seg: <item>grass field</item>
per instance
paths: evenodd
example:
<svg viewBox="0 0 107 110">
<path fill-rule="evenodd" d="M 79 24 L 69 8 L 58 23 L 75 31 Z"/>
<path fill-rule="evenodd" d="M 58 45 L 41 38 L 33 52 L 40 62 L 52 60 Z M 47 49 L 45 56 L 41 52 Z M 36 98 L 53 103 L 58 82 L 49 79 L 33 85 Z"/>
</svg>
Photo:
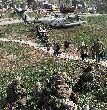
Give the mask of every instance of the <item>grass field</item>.
<svg viewBox="0 0 107 110">
<path fill-rule="evenodd" d="M 67 72 L 68 76 L 69 76 L 73 79 L 72 80 L 71 82 L 73 87 L 75 83 L 76 83 L 75 78 L 82 73 L 79 71 L 81 71 L 80 66 L 82 62 L 74 61 L 69 61 L 54 59 L 54 57 L 50 57 L 45 53 L 44 53 L 41 51 L 34 50 L 34 49 L 28 46 L 24 46 L 17 44 L 11 43 L 13 44 L 7 43 L 2 43 L 0 48 L 1 52 L 0 65 L 1 65 L 0 72 L 0 79 L 1 77 L 0 84 L 0 88 L 1 86 L 0 93 L 0 97 L 6 96 L 5 95 L 5 90 L 9 82 L 17 76 L 19 76 L 21 77 L 21 81 L 24 85 L 25 89 L 26 88 L 29 95 L 32 95 L 32 91 L 34 87 L 36 81 L 41 81 L 44 85 L 44 79 L 50 76 L 53 72 L 58 71 L 63 71 Z M 96 70 L 95 75 L 95 80 L 90 84 L 88 89 L 85 90 L 87 91 L 79 92 L 77 93 L 79 97 L 79 101 L 78 102 L 79 106 L 83 106 L 84 104 L 88 104 L 92 106 L 93 107 L 97 107 L 98 109 L 99 110 L 101 109 L 102 110 L 107 106 L 107 103 L 103 102 L 103 97 L 101 94 L 102 92 L 105 93 L 107 88 L 107 85 L 104 85 L 104 80 L 106 81 L 107 76 L 106 75 L 102 75 L 98 72 Z M 90 88 L 91 86 L 95 86 L 95 87 L 91 92 Z M 101 99 L 97 98 L 98 95 Z"/>
<path fill-rule="evenodd" d="M 75 83 L 75 77 L 76 77 L 81 74 L 81 70 L 80 68 L 81 62 L 77 61 L 68 61 L 57 59 L 53 57 L 51 57 L 44 52 L 43 51 L 34 49 L 34 48 L 27 45 L 22 45 L 18 43 L 4 42 L 0 42 L 0 93 L 0 97 L 6 96 L 5 95 L 5 90 L 7 86 L 7 85 L 11 80 L 17 76 L 21 76 L 21 80 L 27 90 L 28 94 L 31 94 L 33 88 L 36 81 L 39 80 L 43 83 L 44 83 L 44 79 L 49 76 L 55 71 L 66 71 L 69 76 L 74 80 L 70 81 L 72 82 L 72 87 Z M 49 31 L 49 37 L 50 41 L 53 39 L 59 40 L 61 44 L 65 39 L 70 40 L 75 47 L 78 47 L 82 41 L 86 42 L 88 46 L 92 45 L 92 44 L 97 37 L 101 39 L 106 47 L 107 45 L 107 16 L 98 16 L 96 17 L 89 17 L 85 18 L 88 22 L 87 24 L 83 26 L 65 29 L 53 29 Z M 83 92 L 77 93 L 79 97 L 78 105 L 82 106 L 88 104 L 92 106 L 97 108 L 97 110 L 106 110 L 107 108 L 107 99 L 106 101 L 107 95 L 106 93 L 107 89 L 107 76 L 105 75 L 100 74 L 100 72 L 104 72 L 102 68 L 100 71 L 95 70 L 95 79 L 93 82 L 94 87 L 93 90 L 87 92 Z M 16 39 L 21 39 L 35 41 L 35 36 L 36 32 L 32 32 L 34 26 L 30 24 L 24 25 L 26 24 L 15 24 L 11 25 L 5 26 L 0 26 L 0 33 L 1 33 L 0 37 Z M 91 86 L 93 85 L 89 85 L 89 87 Z"/>
</svg>

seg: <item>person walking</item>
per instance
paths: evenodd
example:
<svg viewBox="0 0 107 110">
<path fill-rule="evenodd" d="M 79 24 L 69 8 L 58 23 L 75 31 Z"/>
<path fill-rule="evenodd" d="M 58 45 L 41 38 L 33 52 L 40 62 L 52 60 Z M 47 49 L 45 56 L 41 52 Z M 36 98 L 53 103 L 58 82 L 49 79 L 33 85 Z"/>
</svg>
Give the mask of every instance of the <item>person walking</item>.
<svg viewBox="0 0 107 110">
<path fill-rule="evenodd" d="M 91 53 L 91 56 L 94 61 L 95 57 L 95 42 L 94 42 L 90 49 Z"/>
<path fill-rule="evenodd" d="M 54 42 L 53 47 L 55 57 L 56 56 L 57 56 L 61 53 L 60 50 L 61 46 L 59 42 Z"/>
<path fill-rule="evenodd" d="M 64 42 L 64 52 L 65 52 L 69 49 L 71 42 L 70 42 L 66 40 Z"/>
<path fill-rule="evenodd" d="M 80 55 L 82 60 L 84 60 L 87 56 L 88 58 L 88 47 L 87 46 L 83 41 L 81 45 L 78 49 L 77 52 L 80 51 Z"/>
<path fill-rule="evenodd" d="M 102 41 L 97 38 L 97 39 L 94 45 L 95 46 L 94 49 L 95 47 L 94 51 L 95 49 L 96 62 L 100 62 L 100 54 L 102 51 L 104 47 Z"/>
</svg>

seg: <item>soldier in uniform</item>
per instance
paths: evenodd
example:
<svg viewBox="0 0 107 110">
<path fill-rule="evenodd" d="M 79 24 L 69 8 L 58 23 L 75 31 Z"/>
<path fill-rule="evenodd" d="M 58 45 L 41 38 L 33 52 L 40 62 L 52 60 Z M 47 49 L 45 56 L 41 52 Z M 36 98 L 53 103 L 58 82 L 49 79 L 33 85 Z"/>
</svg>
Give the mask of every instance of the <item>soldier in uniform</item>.
<svg viewBox="0 0 107 110">
<path fill-rule="evenodd" d="M 18 108 L 22 107 L 23 106 L 24 107 L 26 105 L 27 95 L 26 91 L 23 86 L 22 83 L 21 85 L 17 79 L 15 79 L 12 81 L 13 82 L 9 84 L 6 90 L 7 97 L 6 98 L 7 102 L 10 106 L 11 109 L 11 105 L 15 103 L 16 103 Z"/>
<path fill-rule="evenodd" d="M 51 42 L 48 40 L 46 44 L 47 50 L 48 51 L 49 51 L 51 46 Z"/>
<path fill-rule="evenodd" d="M 100 53 L 101 53 L 103 49 L 103 45 L 102 41 L 100 41 L 97 37 L 97 40 L 94 45 L 95 50 L 94 48 L 96 56 L 96 62 L 100 62 Z"/>
<path fill-rule="evenodd" d="M 41 40 L 44 45 L 45 47 L 48 42 L 48 37 L 47 32 L 48 31 L 44 30 L 43 35 Z"/>
<path fill-rule="evenodd" d="M 83 42 L 82 43 L 78 50 L 76 51 L 80 51 L 81 57 L 83 61 L 87 56 L 88 58 L 88 49 L 87 45 Z"/>
<path fill-rule="evenodd" d="M 41 97 L 42 99 L 42 94 L 41 83 L 40 82 L 36 82 L 36 84 L 34 88 L 35 99 L 37 102 L 37 107 L 38 109 L 42 109 L 42 106 L 41 103 L 42 105 L 41 101 L 42 103 Z"/>
<path fill-rule="evenodd" d="M 94 61 L 95 57 L 95 43 L 94 43 L 91 48 L 90 51 L 91 49 L 91 56 Z"/>
<path fill-rule="evenodd" d="M 48 44 L 48 37 L 47 30 L 44 28 L 39 27 L 41 28 L 39 29 L 37 29 L 37 35 L 35 35 L 39 37 L 38 38 L 41 42 L 42 43 L 43 43 L 45 47 L 47 42 Z"/>
<path fill-rule="evenodd" d="M 40 82 L 36 82 L 35 89 L 34 87 L 34 92 L 36 96 L 37 98 L 38 96 L 41 92 L 41 83 Z"/>
<path fill-rule="evenodd" d="M 66 40 L 64 42 L 64 51 L 65 51 L 70 47 L 68 46 L 72 43 Z"/>
<path fill-rule="evenodd" d="M 16 102 L 18 99 L 18 94 L 17 89 L 18 81 L 17 80 L 13 80 L 11 84 L 9 84 L 6 90 L 7 95 L 7 99 L 6 97 L 8 103 L 11 104 L 14 102 Z"/>
<path fill-rule="evenodd" d="M 39 28 L 40 27 L 36 26 L 36 37 L 40 36 Z"/>
<path fill-rule="evenodd" d="M 43 35 L 42 31 L 43 31 L 42 27 L 38 27 L 38 25 L 36 28 L 37 32 L 36 37 L 40 40 L 41 40 Z"/>
<path fill-rule="evenodd" d="M 57 56 L 60 54 L 60 47 L 61 47 L 59 43 L 60 42 L 56 42 L 53 44 L 54 48 L 53 46 L 54 51 L 54 55 Z"/>
<path fill-rule="evenodd" d="M 82 67 L 82 71 L 83 73 L 79 76 L 79 80 L 77 82 L 74 87 L 76 93 L 76 91 L 80 91 L 79 92 L 86 90 L 85 91 L 90 89 L 88 89 L 89 87 L 90 86 L 86 84 L 90 84 L 93 80 L 94 76 L 93 75 L 93 70 L 92 65 L 88 65 L 87 67 Z"/>
</svg>

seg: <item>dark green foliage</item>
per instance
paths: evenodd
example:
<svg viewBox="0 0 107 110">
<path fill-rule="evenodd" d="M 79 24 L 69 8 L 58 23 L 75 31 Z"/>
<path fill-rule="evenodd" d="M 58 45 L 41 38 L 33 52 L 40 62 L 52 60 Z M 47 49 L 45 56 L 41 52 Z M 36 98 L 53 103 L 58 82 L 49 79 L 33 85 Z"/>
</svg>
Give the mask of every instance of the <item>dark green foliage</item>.
<svg viewBox="0 0 107 110">
<path fill-rule="evenodd" d="M 35 59 L 34 60 L 31 54 L 25 54 L 30 52 L 31 51 L 37 51 L 30 47 L 24 46 L 9 42 L 8 44 L 7 42 L 0 45 L 0 56 L 1 60 L 5 58 L 8 59 L 9 62 L 6 63 L 9 65 L 2 65 L 1 64 L 2 68 L 0 68 L 0 99 L 5 96 L 5 91 L 8 84 L 11 80 L 17 76 L 21 76 L 21 80 L 23 83 L 26 89 L 27 89 L 28 95 L 32 96 L 34 95 L 33 91 L 34 87 L 36 81 L 41 81 L 44 87 L 45 85 L 45 79 L 57 71 L 66 71 L 71 78 L 72 78 L 71 83 L 73 87 L 77 82 L 79 75 L 81 75 L 81 66 L 86 65 L 81 62 L 77 61 L 68 61 L 56 59 L 52 58 L 54 57 L 45 58 L 41 57 L 39 53 L 39 56 Z M 66 40 L 72 41 L 70 42 L 74 44 L 74 46 L 78 47 L 82 41 L 85 41 L 89 47 L 91 46 L 94 41 L 97 37 L 101 39 L 105 46 L 107 46 L 107 16 L 100 16 L 96 17 L 92 17 L 84 18 L 88 20 L 88 24 L 81 27 L 77 27 L 73 28 L 59 30 L 55 29 L 52 29 L 49 34 L 49 39 L 51 40 L 54 38 L 62 43 L 65 39 Z M 85 83 L 83 86 L 84 91 L 80 92 L 77 92 L 79 100 L 78 101 L 78 105 L 81 106 L 88 104 L 93 107 L 95 107 L 99 110 L 105 110 L 107 107 L 107 78 L 106 73 L 102 73 L 106 70 L 102 68 L 101 71 L 97 69 L 94 72 L 94 76 L 93 81 L 89 83 Z M 16 39 L 22 39 L 26 40 L 30 39 L 33 41 L 35 36 L 35 32 L 31 32 L 32 28 L 33 29 L 32 25 L 26 24 L 28 25 L 20 24 L 15 24 L 11 25 L 5 26 L 0 26 L 1 32 L 8 34 L 3 36 L 8 38 L 11 34 L 11 38 Z M 7 57 L 11 54 L 16 54 L 17 58 L 13 60 L 9 60 Z M 28 101 L 30 107 L 30 105 L 35 105 L 34 100 L 36 99 L 32 99 Z M 9 68 L 8 70 L 8 66 L 10 67 L 14 65 L 13 67 L 17 67 L 15 69 Z M 34 64 L 30 63 L 31 60 Z M 31 110 L 33 110 L 32 107 Z"/>
</svg>

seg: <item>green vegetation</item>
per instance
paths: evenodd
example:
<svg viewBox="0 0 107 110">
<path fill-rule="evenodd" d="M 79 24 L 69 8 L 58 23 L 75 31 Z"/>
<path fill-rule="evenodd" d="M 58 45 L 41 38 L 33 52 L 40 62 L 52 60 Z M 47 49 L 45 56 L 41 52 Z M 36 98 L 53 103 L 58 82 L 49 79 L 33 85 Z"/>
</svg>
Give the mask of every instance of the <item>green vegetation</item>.
<svg viewBox="0 0 107 110">
<path fill-rule="evenodd" d="M 6 13 L 8 12 L 0 14 L 0 19 L 7 18 L 11 18 L 12 17 L 11 13 Z"/>
<path fill-rule="evenodd" d="M 76 61 L 68 61 L 57 59 L 53 57 L 50 57 L 45 53 L 39 50 L 36 50 L 32 47 L 26 45 L 22 45 L 17 43 L 5 42 L 1 42 L 0 47 L 0 63 L 1 67 L 0 68 L 0 97 L 6 96 L 5 95 L 5 91 L 8 84 L 11 80 L 17 76 L 21 76 L 21 79 L 23 83 L 26 88 L 29 95 L 31 95 L 34 86 L 36 81 L 39 80 L 44 84 L 44 79 L 49 76 L 55 71 L 66 71 L 69 76 L 74 80 L 71 81 L 73 87 L 76 82 L 74 78 L 81 74 L 81 70 L 80 66 L 82 62 Z M 84 18 L 89 22 L 83 26 L 65 29 L 54 29 L 50 30 L 49 34 L 49 38 L 50 40 L 54 39 L 58 40 L 62 43 L 65 39 L 70 40 L 74 46 L 78 47 L 82 41 L 85 41 L 88 45 L 92 45 L 92 44 L 97 37 L 101 39 L 106 47 L 107 45 L 107 16 L 99 16 L 95 17 L 90 17 Z M 90 87 L 94 87 L 92 90 L 92 88 L 87 91 L 79 92 L 78 93 L 79 100 L 78 103 L 81 106 L 88 104 L 92 106 L 97 108 L 97 110 L 105 110 L 106 107 L 107 109 L 107 103 L 106 99 L 107 95 L 106 93 L 107 89 L 107 78 L 106 74 L 101 74 L 99 73 L 104 73 L 103 69 L 106 71 L 106 69 L 102 67 L 99 71 L 95 70 L 95 79 L 93 83 L 88 86 Z M 15 24 L 11 25 L 5 26 L 0 26 L 1 32 L 5 34 L 0 35 L 0 37 L 5 37 L 15 39 L 19 39 L 30 40 L 34 41 L 36 32 L 31 32 L 34 28 L 34 26 L 30 24 L 25 25 L 23 24 Z"/>
<path fill-rule="evenodd" d="M 25 88 L 26 88 L 29 95 L 32 95 L 32 92 L 36 81 L 40 81 L 44 84 L 45 79 L 49 77 L 53 72 L 58 71 L 63 71 L 67 72 L 68 76 L 72 78 L 72 80 L 71 82 L 73 87 L 75 83 L 76 83 L 75 78 L 79 75 L 81 74 L 81 70 L 80 66 L 82 62 L 74 61 L 68 61 L 55 59 L 52 57 L 48 57 L 45 55 L 44 55 L 45 57 L 40 57 L 41 55 L 41 51 L 34 50 L 34 49 L 28 46 L 23 46 L 18 44 L 10 43 L 6 43 L 1 44 L 1 55 L 2 55 L 0 59 L 1 60 L 0 79 L 1 77 L 0 84 L 0 88 L 1 86 L 0 93 L 0 97 L 6 96 L 5 95 L 5 90 L 9 82 L 13 79 L 18 76 L 20 76 Z M 104 81 L 106 81 L 106 75 L 102 75 L 98 72 L 95 72 L 95 80 L 91 83 L 86 91 L 80 92 L 78 92 L 79 101 L 78 102 L 79 105 L 82 106 L 85 104 L 89 104 L 93 107 L 95 107 L 98 105 L 98 110 L 103 110 L 106 105 L 105 101 L 103 100 L 104 96 L 103 97 L 101 93 L 106 93 L 107 85 L 104 85 Z M 100 96 L 98 97 L 103 99 L 97 99 L 97 96 Z M 94 87 L 93 90 L 89 90 L 93 87 Z M 99 105 L 97 104 L 99 103 Z"/>
</svg>

